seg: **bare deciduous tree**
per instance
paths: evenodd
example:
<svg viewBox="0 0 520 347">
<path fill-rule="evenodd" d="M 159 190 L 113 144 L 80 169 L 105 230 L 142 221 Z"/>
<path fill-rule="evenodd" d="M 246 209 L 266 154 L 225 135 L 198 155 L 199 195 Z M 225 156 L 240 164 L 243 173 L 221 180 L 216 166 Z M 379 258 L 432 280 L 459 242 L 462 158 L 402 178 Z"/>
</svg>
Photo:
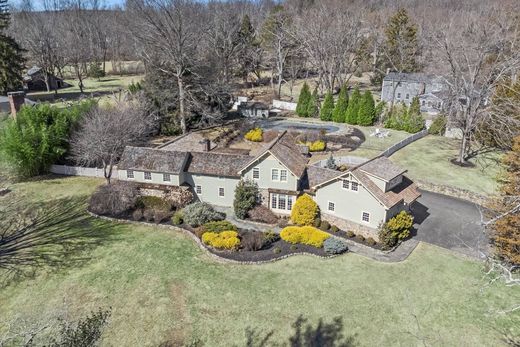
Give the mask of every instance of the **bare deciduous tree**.
<svg viewBox="0 0 520 347">
<path fill-rule="evenodd" d="M 477 128 L 490 110 L 488 106 L 495 89 L 501 83 L 515 73 L 520 66 L 520 50 L 518 50 L 518 20 L 508 15 L 494 11 L 485 18 L 483 16 L 469 15 L 464 20 L 450 21 L 440 28 L 435 38 L 435 43 L 439 53 L 439 68 L 448 90 L 447 106 L 450 126 L 460 130 L 462 139 L 457 160 L 461 164 L 465 163 L 470 154 L 472 141 Z"/>
<path fill-rule="evenodd" d="M 116 163 L 126 146 L 142 144 L 152 132 L 154 123 L 154 116 L 146 111 L 145 103 L 139 98 L 132 100 L 115 101 L 115 105 L 105 108 L 95 107 L 87 114 L 81 120 L 77 130 L 72 134 L 70 144 L 72 158 L 80 165 L 89 166 L 93 165 L 100 166 L 104 169 L 104 177 L 110 184 L 114 164 Z"/>
</svg>

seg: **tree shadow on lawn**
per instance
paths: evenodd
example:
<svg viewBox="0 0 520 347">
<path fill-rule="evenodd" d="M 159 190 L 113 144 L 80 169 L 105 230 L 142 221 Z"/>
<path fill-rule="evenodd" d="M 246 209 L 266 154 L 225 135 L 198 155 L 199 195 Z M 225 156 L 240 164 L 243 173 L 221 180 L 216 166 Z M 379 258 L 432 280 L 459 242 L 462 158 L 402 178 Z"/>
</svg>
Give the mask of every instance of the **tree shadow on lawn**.
<svg viewBox="0 0 520 347">
<path fill-rule="evenodd" d="M 62 269 L 80 266 L 90 260 L 89 254 L 92 249 L 106 243 L 117 239 L 119 234 L 113 223 L 96 219 L 86 213 L 86 203 L 84 198 L 70 198 L 55 200 L 41 204 L 29 203 L 20 199 L 11 199 L 7 196 L 3 198 L 0 211 L 0 286 L 9 284 L 16 279 L 33 276 L 43 267 L 56 271 Z"/>
<path fill-rule="evenodd" d="M 292 325 L 294 332 L 289 338 L 287 342 L 283 341 L 272 341 L 273 337 L 274 331 L 271 331 L 266 334 L 248 328 L 246 331 L 246 342 L 245 346 L 250 347 L 284 346 L 299 347 L 350 347 L 356 345 L 354 336 L 344 336 L 344 325 L 341 317 L 335 317 L 331 323 L 325 323 L 321 317 L 316 326 L 309 324 L 307 319 L 300 315 Z"/>
</svg>

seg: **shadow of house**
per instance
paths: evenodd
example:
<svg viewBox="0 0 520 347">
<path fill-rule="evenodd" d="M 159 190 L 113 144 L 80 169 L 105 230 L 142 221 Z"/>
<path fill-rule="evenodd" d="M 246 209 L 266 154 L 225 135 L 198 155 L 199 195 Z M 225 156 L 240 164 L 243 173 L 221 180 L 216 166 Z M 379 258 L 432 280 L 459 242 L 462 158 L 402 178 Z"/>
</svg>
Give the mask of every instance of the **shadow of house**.
<svg viewBox="0 0 520 347">
<path fill-rule="evenodd" d="M 34 66 L 28 70 L 26 74 L 23 78 L 24 86 L 25 91 L 45 91 L 56 90 L 72 86 L 67 83 L 62 79 L 52 74 L 45 74 L 43 70 L 40 67 Z"/>
</svg>

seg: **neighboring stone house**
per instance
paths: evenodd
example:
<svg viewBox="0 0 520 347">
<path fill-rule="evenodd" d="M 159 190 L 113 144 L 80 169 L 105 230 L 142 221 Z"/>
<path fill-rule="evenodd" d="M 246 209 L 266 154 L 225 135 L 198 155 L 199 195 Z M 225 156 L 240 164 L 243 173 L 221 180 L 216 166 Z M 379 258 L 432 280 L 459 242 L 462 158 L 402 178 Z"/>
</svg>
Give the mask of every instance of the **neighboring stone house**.
<svg viewBox="0 0 520 347">
<path fill-rule="evenodd" d="M 409 210 L 411 205 L 420 195 L 415 184 L 404 175 L 406 171 L 399 168 L 386 157 L 379 157 L 354 167 L 344 172 L 308 165 L 308 157 L 301 153 L 294 138 L 288 132 L 283 132 L 255 155 L 244 155 L 189 151 L 183 152 L 148 148 L 126 147 L 118 166 L 119 179 L 166 187 L 177 186 L 189 188 L 198 199 L 218 206 L 233 207 L 234 190 L 240 179 L 250 179 L 257 183 L 261 193 L 262 203 L 276 213 L 282 215 L 289 214 L 298 196 L 304 192 L 310 194 L 320 207 L 322 218 L 348 230 L 354 230 L 377 239 L 376 228 L 402 210 Z"/>
<path fill-rule="evenodd" d="M 381 100 L 390 103 L 392 102 L 397 103 L 401 102 L 408 106 L 411 104 L 413 98 L 418 96 L 421 104 L 421 112 L 437 114 L 442 110 L 445 98 L 444 85 L 440 79 L 433 76 L 420 73 L 402 73 L 390 72 L 384 77 L 382 87 L 381 96 Z"/>
</svg>

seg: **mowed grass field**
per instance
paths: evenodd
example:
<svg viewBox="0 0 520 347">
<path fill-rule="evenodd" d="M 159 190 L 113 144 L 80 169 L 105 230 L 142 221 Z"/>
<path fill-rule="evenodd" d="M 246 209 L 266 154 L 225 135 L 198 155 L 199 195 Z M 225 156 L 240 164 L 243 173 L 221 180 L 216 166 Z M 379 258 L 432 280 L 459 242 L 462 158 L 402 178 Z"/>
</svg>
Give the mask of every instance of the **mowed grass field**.
<svg viewBox="0 0 520 347">
<path fill-rule="evenodd" d="M 483 265 L 433 246 L 421 244 L 406 261 L 394 264 L 377 262 L 354 254 L 347 254 L 327 260 L 306 256 L 298 256 L 265 265 L 234 265 L 218 262 L 196 246 L 193 241 L 179 232 L 151 227 L 110 223 L 106 239 L 98 247 L 73 256 L 83 258 L 81 265 L 64 265 L 61 269 L 41 268 L 33 278 L 24 278 L 0 288 L 0 315 L 2 323 L 22 319 L 33 324 L 45 324 L 65 309 L 70 319 L 78 319 L 99 308 L 112 308 L 112 315 L 103 335 L 102 346 L 155 346 L 168 341 L 175 347 L 197 341 L 206 346 L 246 346 L 246 329 L 252 329 L 262 338 L 271 332 L 270 343 L 285 341 L 292 333 L 292 325 L 300 315 L 316 326 L 320 318 L 329 323 L 336 317 L 341 317 L 344 336 L 352 336 L 358 346 L 495 346 L 506 345 L 501 339 L 503 332 L 520 335 L 520 316 L 499 313 L 520 301 L 520 288 L 506 287 L 498 281 L 489 286 L 483 275 Z M 77 177 L 62 178 L 46 177 L 39 180 L 11 185 L 12 193 L 33 202 L 50 201 L 69 196 L 87 197 L 103 180 Z M 8 324 L 0 324 L 1 337 Z M 0 198 L 0 205 L 7 200 Z"/>
<path fill-rule="evenodd" d="M 479 194 L 490 195 L 496 193 L 498 188 L 497 179 L 500 173 L 501 167 L 500 160 L 502 153 L 498 151 L 483 154 L 469 160 L 476 166 L 471 168 L 464 168 L 451 164 L 450 160 L 457 157 L 459 146 L 459 140 L 438 136 L 429 135 L 413 143 L 400 150 L 390 157 L 390 159 L 404 168 L 408 169 L 408 173 L 411 178 L 433 183 L 451 186 L 468 190 Z"/>
</svg>

